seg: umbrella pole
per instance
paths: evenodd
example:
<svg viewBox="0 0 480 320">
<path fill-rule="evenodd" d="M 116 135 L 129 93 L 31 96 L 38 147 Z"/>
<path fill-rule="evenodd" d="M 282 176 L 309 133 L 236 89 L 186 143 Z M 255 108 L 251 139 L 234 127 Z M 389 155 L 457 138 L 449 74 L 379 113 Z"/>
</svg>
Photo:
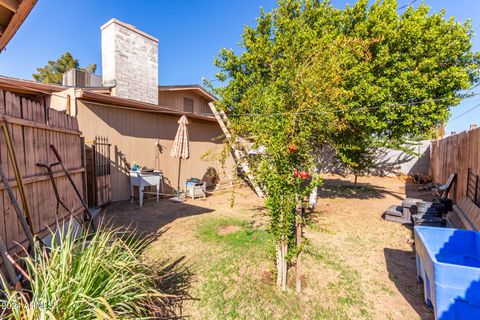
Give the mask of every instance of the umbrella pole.
<svg viewBox="0 0 480 320">
<path fill-rule="evenodd" d="M 181 156 L 179 159 L 178 170 L 177 187 L 177 198 L 179 198 L 180 192 L 180 181 L 181 165 Z"/>
<path fill-rule="evenodd" d="M 177 183 L 177 188 L 176 197 L 171 198 L 170 201 L 175 202 L 183 202 L 187 199 L 183 198 L 181 200 L 180 195 L 180 181 L 181 163 L 181 158 L 179 158 L 178 170 Z"/>
</svg>

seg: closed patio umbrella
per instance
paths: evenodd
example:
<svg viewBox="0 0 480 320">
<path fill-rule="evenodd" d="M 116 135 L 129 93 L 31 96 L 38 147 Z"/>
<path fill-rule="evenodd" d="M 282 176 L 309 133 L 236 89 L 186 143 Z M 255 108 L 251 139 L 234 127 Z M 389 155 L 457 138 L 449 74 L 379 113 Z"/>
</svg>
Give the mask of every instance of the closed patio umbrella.
<svg viewBox="0 0 480 320">
<path fill-rule="evenodd" d="M 171 152 L 171 157 L 179 159 L 178 171 L 177 188 L 177 196 L 171 199 L 174 201 L 183 201 L 179 197 L 180 183 L 181 160 L 189 158 L 189 148 L 188 131 L 187 126 L 189 123 L 187 118 L 184 114 L 178 121 L 179 125 L 173 144 Z"/>
</svg>

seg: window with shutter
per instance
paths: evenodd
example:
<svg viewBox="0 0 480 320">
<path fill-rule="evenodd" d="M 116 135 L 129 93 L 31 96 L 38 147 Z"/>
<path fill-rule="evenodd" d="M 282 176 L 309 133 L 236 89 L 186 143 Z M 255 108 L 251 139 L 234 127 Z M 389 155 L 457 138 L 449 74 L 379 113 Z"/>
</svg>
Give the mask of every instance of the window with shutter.
<svg viewBox="0 0 480 320">
<path fill-rule="evenodd" d="M 193 113 L 194 111 L 194 100 L 190 98 L 184 97 L 183 103 L 184 111 L 186 112 Z"/>
</svg>

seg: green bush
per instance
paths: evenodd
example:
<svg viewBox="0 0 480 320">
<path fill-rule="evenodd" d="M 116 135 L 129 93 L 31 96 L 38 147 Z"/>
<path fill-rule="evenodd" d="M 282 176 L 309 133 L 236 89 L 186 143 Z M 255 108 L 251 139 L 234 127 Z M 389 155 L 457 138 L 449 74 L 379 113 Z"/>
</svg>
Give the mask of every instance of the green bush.
<svg viewBox="0 0 480 320">
<path fill-rule="evenodd" d="M 139 319 L 156 316 L 166 296 L 155 289 L 156 285 L 155 273 L 146 262 L 139 257 L 144 245 L 144 241 L 136 241 L 119 230 L 100 227 L 94 235 L 75 237 L 71 227 L 65 227 L 57 234 L 52 233 L 53 239 L 48 253 L 39 246 L 35 249 L 37 258 L 28 257 L 24 259 L 30 279 L 30 289 L 20 293 L 5 286 L 5 297 L 1 304 L 10 308 L 3 311 L 0 319 Z"/>
</svg>

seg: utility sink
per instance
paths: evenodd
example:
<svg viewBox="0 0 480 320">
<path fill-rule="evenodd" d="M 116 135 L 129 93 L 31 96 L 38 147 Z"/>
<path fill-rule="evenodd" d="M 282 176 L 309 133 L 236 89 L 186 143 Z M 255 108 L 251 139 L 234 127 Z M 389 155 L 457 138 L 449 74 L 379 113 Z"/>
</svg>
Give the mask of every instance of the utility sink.
<svg viewBox="0 0 480 320">
<path fill-rule="evenodd" d="M 445 320 L 462 319 L 480 319 L 480 233 L 475 231 L 421 226 L 416 226 L 414 230 L 417 267 L 417 276 L 419 280 L 423 281 L 425 300 L 428 306 L 434 307 L 435 319 Z"/>
</svg>

